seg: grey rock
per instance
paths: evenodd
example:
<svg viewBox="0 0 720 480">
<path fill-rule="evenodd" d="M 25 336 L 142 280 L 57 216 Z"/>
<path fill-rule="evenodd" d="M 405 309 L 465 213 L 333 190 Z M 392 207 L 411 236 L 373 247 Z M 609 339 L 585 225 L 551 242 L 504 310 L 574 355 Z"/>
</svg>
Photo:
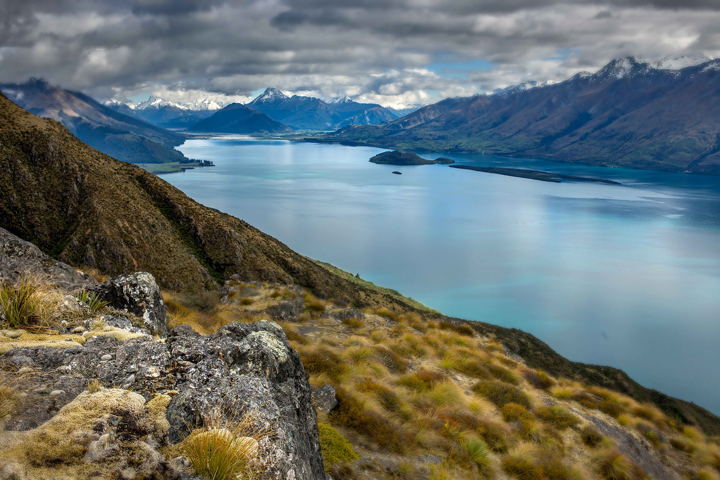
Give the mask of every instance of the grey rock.
<svg viewBox="0 0 720 480">
<path fill-rule="evenodd" d="M 323 412 L 328 413 L 336 407 L 338 403 L 336 396 L 336 390 L 332 385 L 326 384 L 314 389 L 311 391 L 312 399 L 312 403 L 314 407 Z"/>
<path fill-rule="evenodd" d="M 260 442 L 260 456 L 266 478 L 304 480 L 325 478 L 316 424 L 316 414 L 311 402 L 311 388 L 297 352 L 289 346 L 283 330 L 277 325 L 266 320 L 252 324 L 230 323 L 211 336 L 200 335 L 187 326 L 180 326 L 171 331 L 166 342 L 153 341 L 151 337 L 142 337 L 120 342 L 110 337 L 91 337 L 81 346 L 58 349 L 43 347 L 15 349 L 6 354 L 5 359 L 14 364 L 20 356 L 34 358 L 34 379 L 49 392 L 62 389 L 66 394 L 53 397 L 38 394 L 43 400 L 38 404 L 33 403 L 20 415 L 42 422 L 49 418 L 48 408 L 55 412 L 84 390 L 88 380 L 97 379 L 103 386 L 121 386 L 139 394 L 149 400 L 157 393 L 171 393 L 172 398 L 165 413 L 171 429 L 166 441 L 179 442 L 188 432 L 188 426 L 202 426 L 204 416 L 218 409 L 222 415 L 234 418 L 252 411 L 259 428 L 269 428 L 274 434 Z M 92 455 L 102 455 L 106 448 L 101 442 L 93 446 Z M 15 430 L 31 428 L 35 425 L 14 425 Z M 113 361 L 101 362 L 104 355 L 114 355 Z M 101 430 L 95 442 L 99 442 L 106 432 Z M 121 418 L 117 426 L 119 433 L 125 420 Z"/>
<path fill-rule="evenodd" d="M 0 283 L 7 281 L 15 282 L 22 272 L 26 272 L 43 277 L 49 282 L 57 285 L 67 291 L 71 291 L 93 286 L 98 283 L 90 276 L 77 271 L 68 265 L 54 260 L 43 253 L 37 246 L 23 240 L 0 227 Z"/>
<path fill-rule="evenodd" d="M 302 299 L 294 299 L 277 304 L 268 308 L 267 311 L 273 320 L 278 321 L 294 321 L 304 311 L 304 303 Z"/>
<path fill-rule="evenodd" d="M 158 286 L 153 276 L 146 272 L 138 272 L 133 274 L 116 277 L 94 287 L 91 291 L 98 294 L 100 298 L 116 309 L 131 313 L 143 319 L 145 329 L 155 336 L 167 337 L 166 316 L 166 309 Z"/>
<path fill-rule="evenodd" d="M 101 317 L 101 321 L 105 323 L 108 326 L 120 329 L 125 330 L 132 333 L 139 333 L 149 335 L 152 333 L 150 331 L 144 328 L 140 328 L 133 325 L 131 321 L 127 318 L 109 315 L 105 315 Z"/>
<path fill-rule="evenodd" d="M 365 314 L 357 308 L 347 308 L 339 311 L 329 312 L 325 316 L 333 318 L 340 321 L 357 318 L 358 319 L 365 320 Z"/>
</svg>

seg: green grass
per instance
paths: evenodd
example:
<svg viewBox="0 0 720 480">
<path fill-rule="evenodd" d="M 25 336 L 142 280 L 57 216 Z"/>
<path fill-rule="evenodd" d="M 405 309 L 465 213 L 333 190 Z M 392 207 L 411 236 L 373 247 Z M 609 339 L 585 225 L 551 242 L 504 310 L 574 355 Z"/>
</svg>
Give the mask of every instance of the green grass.
<svg viewBox="0 0 720 480">
<path fill-rule="evenodd" d="M 308 258 L 310 260 L 319 266 L 332 273 L 342 278 L 351 282 L 365 287 L 380 293 L 388 295 L 410 306 L 422 311 L 439 314 L 440 312 L 432 309 L 409 297 L 405 297 L 397 291 L 389 288 L 381 287 L 357 277 L 350 273 L 342 270 L 328 263 Z"/>
<path fill-rule="evenodd" d="M 343 435 L 330 425 L 321 422 L 317 423 L 322 456 L 325 464 L 325 471 L 329 472 L 330 467 L 339 463 L 349 463 L 359 458 L 352 445 Z"/>
</svg>

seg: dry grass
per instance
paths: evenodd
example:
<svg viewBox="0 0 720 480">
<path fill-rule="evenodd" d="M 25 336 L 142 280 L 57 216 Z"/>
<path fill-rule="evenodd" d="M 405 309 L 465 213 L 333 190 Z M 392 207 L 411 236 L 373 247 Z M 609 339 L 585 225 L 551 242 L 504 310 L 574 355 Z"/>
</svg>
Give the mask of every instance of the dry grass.
<svg viewBox="0 0 720 480">
<path fill-rule="evenodd" d="M 99 392 L 102 388 L 102 384 L 96 379 L 89 382 L 88 382 L 86 387 L 87 391 L 91 393 L 95 393 Z"/>
<path fill-rule="evenodd" d="M 203 426 L 192 431 L 182 442 L 182 449 L 197 474 L 211 480 L 242 480 L 255 478 L 261 473 L 254 461 L 257 457 L 259 452 L 259 442 L 269 436 L 271 432 L 258 427 L 256 416 L 252 411 L 235 418 L 228 418 L 223 415 L 218 408 L 203 419 Z"/>
<path fill-rule="evenodd" d="M 640 480 L 646 478 L 647 475 L 636 465 L 624 455 L 614 450 L 607 450 L 600 453 L 595 460 L 596 470 L 604 480 Z"/>
<path fill-rule="evenodd" d="M 0 425 L 23 409 L 26 404 L 26 400 L 27 396 L 23 393 L 21 388 L 17 379 L 5 373 L 0 373 Z"/>
<path fill-rule="evenodd" d="M 11 328 L 18 328 L 28 325 L 51 325 L 59 307 L 61 299 L 59 291 L 53 286 L 44 282 L 40 276 L 22 273 L 15 284 L 7 283 L 0 286 L 0 305 L 2 309 L 4 326 Z"/>
</svg>

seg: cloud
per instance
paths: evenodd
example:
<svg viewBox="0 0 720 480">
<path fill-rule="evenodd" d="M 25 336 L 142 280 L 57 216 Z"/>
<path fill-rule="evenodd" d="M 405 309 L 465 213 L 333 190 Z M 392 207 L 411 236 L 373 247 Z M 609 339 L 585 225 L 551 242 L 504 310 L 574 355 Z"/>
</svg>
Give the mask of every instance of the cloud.
<svg viewBox="0 0 720 480">
<path fill-rule="evenodd" d="M 256 90 L 272 85 L 287 91 L 329 97 L 348 95 L 356 99 L 394 105 L 434 101 L 446 96 L 469 95 L 528 80 L 562 80 L 582 70 L 596 70 L 615 57 L 638 54 L 652 60 L 663 56 L 703 52 L 714 57 L 720 56 L 720 1 L 712 0 L 185 0 L 3 0 L 0 4 L 0 82 L 22 81 L 29 77 L 43 77 L 64 87 L 83 90 L 101 99 L 127 97 L 141 93 L 187 98 L 213 94 L 223 98 L 247 98 Z M 490 68 L 471 70 L 464 65 L 491 64 Z M 441 70 L 427 68 L 439 61 L 448 67 Z"/>
</svg>

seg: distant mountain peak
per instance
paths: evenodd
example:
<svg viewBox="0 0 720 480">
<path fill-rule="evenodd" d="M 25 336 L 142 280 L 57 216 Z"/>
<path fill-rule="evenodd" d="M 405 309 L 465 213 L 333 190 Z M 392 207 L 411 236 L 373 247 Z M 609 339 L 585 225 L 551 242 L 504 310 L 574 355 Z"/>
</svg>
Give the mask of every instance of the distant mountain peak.
<svg viewBox="0 0 720 480">
<path fill-rule="evenodd" d="M 713 60 L 705 54 L 701 53 L 700 54 L 677 56 L 679 57 L 665 57 L 653 64 L 653 68 L 664 70 L 680 70 L 686 68 L 703 64 Z"/>
<path fill-rule="evenodd" d="M 540 87 L 544 87 L 556 83 L 552 80 L 548 80 L 543 82 L 532 81 L 533 80 L 514 85 L 503 88 L 498 88 L 492 91 L 489 95 L 507 95 L 516 93 L 534 88 Z"/>
<path fill-rule="evenodd" d="M 329 99 L 326 103 L 334 104 L 338 104 L 353 103 L 354 101 L 348 96 L 344 96 L 342 97 Z"/>
<path fill-rule="evenodd" d="M 267 87 L 264 93 L 255 98 L 250 104 L 254 104 L 264 102 L 269 102 L 288 99 L 289 98 L 283 92 L 276 88 L 272 87 Z"/>
</svg>

